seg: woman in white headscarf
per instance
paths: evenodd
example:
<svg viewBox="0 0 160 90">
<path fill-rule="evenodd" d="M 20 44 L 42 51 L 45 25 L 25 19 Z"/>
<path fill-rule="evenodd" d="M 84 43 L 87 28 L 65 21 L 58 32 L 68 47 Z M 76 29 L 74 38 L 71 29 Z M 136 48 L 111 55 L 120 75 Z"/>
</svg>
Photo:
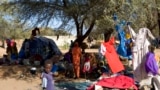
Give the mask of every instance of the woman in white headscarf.
<svg viewBox="0 0 160 90">
<path fill-rule="evenodd" d="M 137 82 L 139 82 L 147 77 L 147 73 L 146 73 L 144 64 L 146 59 L 145 60 L 146 56 L 146 52 L 147 54 L 149 50 L 148 51 L 148 47 L 150 44 L 149 40 L 146 38 L 150 37 L 151 39 L 155 39 L 154 37 L 148 28 L 140 28 L 138 33 L 133 32 L 135 31 L 129 26 L 131 25 L 128 25 L 128 29 L 132 38 L 133 44 L 132 50 L 133 62 L 134 79 Z"/>
</svg>

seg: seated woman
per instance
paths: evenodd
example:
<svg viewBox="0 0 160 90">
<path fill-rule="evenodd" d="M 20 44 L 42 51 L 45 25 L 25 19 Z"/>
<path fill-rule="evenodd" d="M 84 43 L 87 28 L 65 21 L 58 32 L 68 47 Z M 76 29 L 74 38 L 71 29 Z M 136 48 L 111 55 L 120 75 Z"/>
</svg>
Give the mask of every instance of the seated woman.
<svg viewBox="0 0 160 90">
<path fill-rule="evenodd" d="M 149 75 L 154 76 L 158 74 L 160 74 L 160 70 L 156 59 L 155 58 L 155 54 L 154 53 L 155 47 L 154 46 L 150 46 L 149 49 L 150 51 L 147 53 L 146 58 L 145 67 L 146 71 L 148 74 Z"/>
<path fill-rule="evenodd" d="M 146 72 L 148 75 L 148 80 L 152 80 L 150 82 L 150 84 L 153 84 L 154 88 L 154 90 L 160 90 L 159 86 L 160 88 L 160 82 L 157 82 L 157 80 L 160 81 L 160 76 L 159 78 L 160 70 L 158 64 L 155 58 L 155 52 L 154 54 L 155 47 L 151 45 L 150 47 L 149 45 L 149 51 L 146 56 L 145 68 Z M 145 81 L 144 81 L 144 82 L 148 83 Z"/>
</svg>

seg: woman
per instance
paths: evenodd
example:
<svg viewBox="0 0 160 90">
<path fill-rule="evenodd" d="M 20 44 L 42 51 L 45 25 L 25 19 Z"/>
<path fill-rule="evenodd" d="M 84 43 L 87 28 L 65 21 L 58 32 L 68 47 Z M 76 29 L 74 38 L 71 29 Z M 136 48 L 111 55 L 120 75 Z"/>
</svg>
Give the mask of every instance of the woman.
<svg viewBox="0 0 160 90">
<path fill-rule="evenodd" d="M 75 79 L 80 77 L 80 61 L 81 53 L 81 49 L 78 44 L 78 42 L 75 42 L 73 47 L 72 50 L 72 54 L 73 64 L 75 76 Z"/>
<path fill-rule="evenodd" d="M 111 29 L 103 35 L 105 35 L 105 42 L 104 42 L 100 45 L 104 48 L 101 50 L 102 55 L 104 55 L 106 59 L 106 61 L 108 64 L 112 72 L 112 74 L 115 74 L 124 70 L 124 67 L 121 61 L 120 60 L 115 48 L 115 40 L 113 36 L 111 36 L 113 32 L 113 29 Z"/>
</svg>

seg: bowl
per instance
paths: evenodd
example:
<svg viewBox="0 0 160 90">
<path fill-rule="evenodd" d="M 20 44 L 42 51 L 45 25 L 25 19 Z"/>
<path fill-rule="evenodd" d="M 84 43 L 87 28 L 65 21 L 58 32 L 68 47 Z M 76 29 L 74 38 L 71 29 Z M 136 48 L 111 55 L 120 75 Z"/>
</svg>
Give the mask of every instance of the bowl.
<svg viewBox="0 0 160 90">
<path fill-rule="evenodd" d="M 38 70 L 34 67 L 33 66 L 30 70 L 30 72 L 33 76 L 34 75 L 36 74 L 36 70 Z"/>
</svg>

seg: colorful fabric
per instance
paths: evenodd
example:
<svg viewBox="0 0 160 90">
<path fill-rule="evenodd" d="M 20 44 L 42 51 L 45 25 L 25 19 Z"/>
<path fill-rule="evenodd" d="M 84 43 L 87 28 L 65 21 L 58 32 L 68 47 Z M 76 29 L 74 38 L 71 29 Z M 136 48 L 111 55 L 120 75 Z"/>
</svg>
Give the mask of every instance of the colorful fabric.
<svg viewBox="0 0 160 90">
<path fill-rule="evenodd" d="M 124 70 L 124 67 L 121 61 L 120 60 L 118 55 L 115 49 L 114 45 L 115 39 L 112 37 L 108 42 L 104 42 L 103 44 L 105 47 L 106 48 L 105 57 L 110 68 L 112 72 L 112 73 L 116 73 L 121 71 Z"/>
<path fill-rule="evenodd" d="M 134 80 L 132 78 L 122 75 L 121 75 L 114 77 L 104 78 L 99 81 L 93 85 L 92 85 L 86 90 L 94 90 L 94 86 L 97 85 L 101 86 L 105 88 L 109 88 L 113 89 L 117 88 L 115 89 L 129 89 L 138 90 L 138 89 L 134 83 Z"/>
<path fill-rule="evenodd" d="M 125 39 L 130 39 L 131 37 L 132 36 L 128 33 L 126 33 L 125 37 L 127 38 Z"/>
<path fill-rule="evenodd" d="M 37 55 L 37 54 L 41 56 L 42 56 L 43 60 L 49 59 L 50 58 L 54 55 L 62 55 L 62 53 L 54 41 L 46 37 L 41 37 L 37 38 L 35 36 L 33 40 L 29 40 L 27 41 L 29 45 L 29 47 L 27 44 L 27 52 L 29 52 L 29 55 L 32 56 Z M 26 48 L 26 42 L 24 41 L 20 50 L 20 53 L 24 53 L 26 54 L 25 51 L 26 51 L 25 46 Z M 20 54 L 19 53 L 19 57 L 23 59 L 27 57 L 24 57 L 27 55 Z"/>
<path fill-rule="evenodd" d="M 145 70 L 145 65 L 146 55 L 148 52 L 149 51 L 148 48 L 150 44 L 149 40 L 146 38 L 151 37 L 149 38 L 154 39 L 154 37 L 148 28 L 140 28 L 138 33 L 136 34 L 133 29 L 129 26 L 128 25 L 128 29 L 132 38 L 133 44 L 132 49 L 132 53 L 133 65 L 134 77 L 135 81 L 139 82 L 147 77 L 147 74 Z"/>
<path fill-rule="evenodd" d="M 152 73 L 153 75 L 157 75 L 158 74 L 158 70 L 159 68 L 157 62 L 156 62 L 154 53 L 149 52 L 146 57 L 145 68 L 147 73 Z"/>
<path fill-rule="evenodd" d="M 77 46 L 75 47 L 73 47 L 72 50 L 72 55 L 73 63 L 75 74 L 77 77 L 78 79 L 80 75 L 80 62 L 81 52 L 81 48 Z"/>
<path fill-rule="evenodd" d="M 121 56 L 125 58 L 130 59 L 132 58 L 132 54 L 131 53 L 130 54 L 131 50 L 129 46 L 131 46 L 129 44 L 131 43 L 130 40 L 131 37 L 129 33 L 125 33 L 123 29 L 123 25 L 121 24 L 117 24 L 115 28 L 116 28 L 116 30 L 118 33 L 118 38 L 120 42 L 117 47 L 117 53 Z"/>
<path fill-rule="evenodd" d="M 91 68 L 90 63 L 89 61 L 88 61 L 84 63 L 83 72 L 89 72 Z"/>
</svg>

